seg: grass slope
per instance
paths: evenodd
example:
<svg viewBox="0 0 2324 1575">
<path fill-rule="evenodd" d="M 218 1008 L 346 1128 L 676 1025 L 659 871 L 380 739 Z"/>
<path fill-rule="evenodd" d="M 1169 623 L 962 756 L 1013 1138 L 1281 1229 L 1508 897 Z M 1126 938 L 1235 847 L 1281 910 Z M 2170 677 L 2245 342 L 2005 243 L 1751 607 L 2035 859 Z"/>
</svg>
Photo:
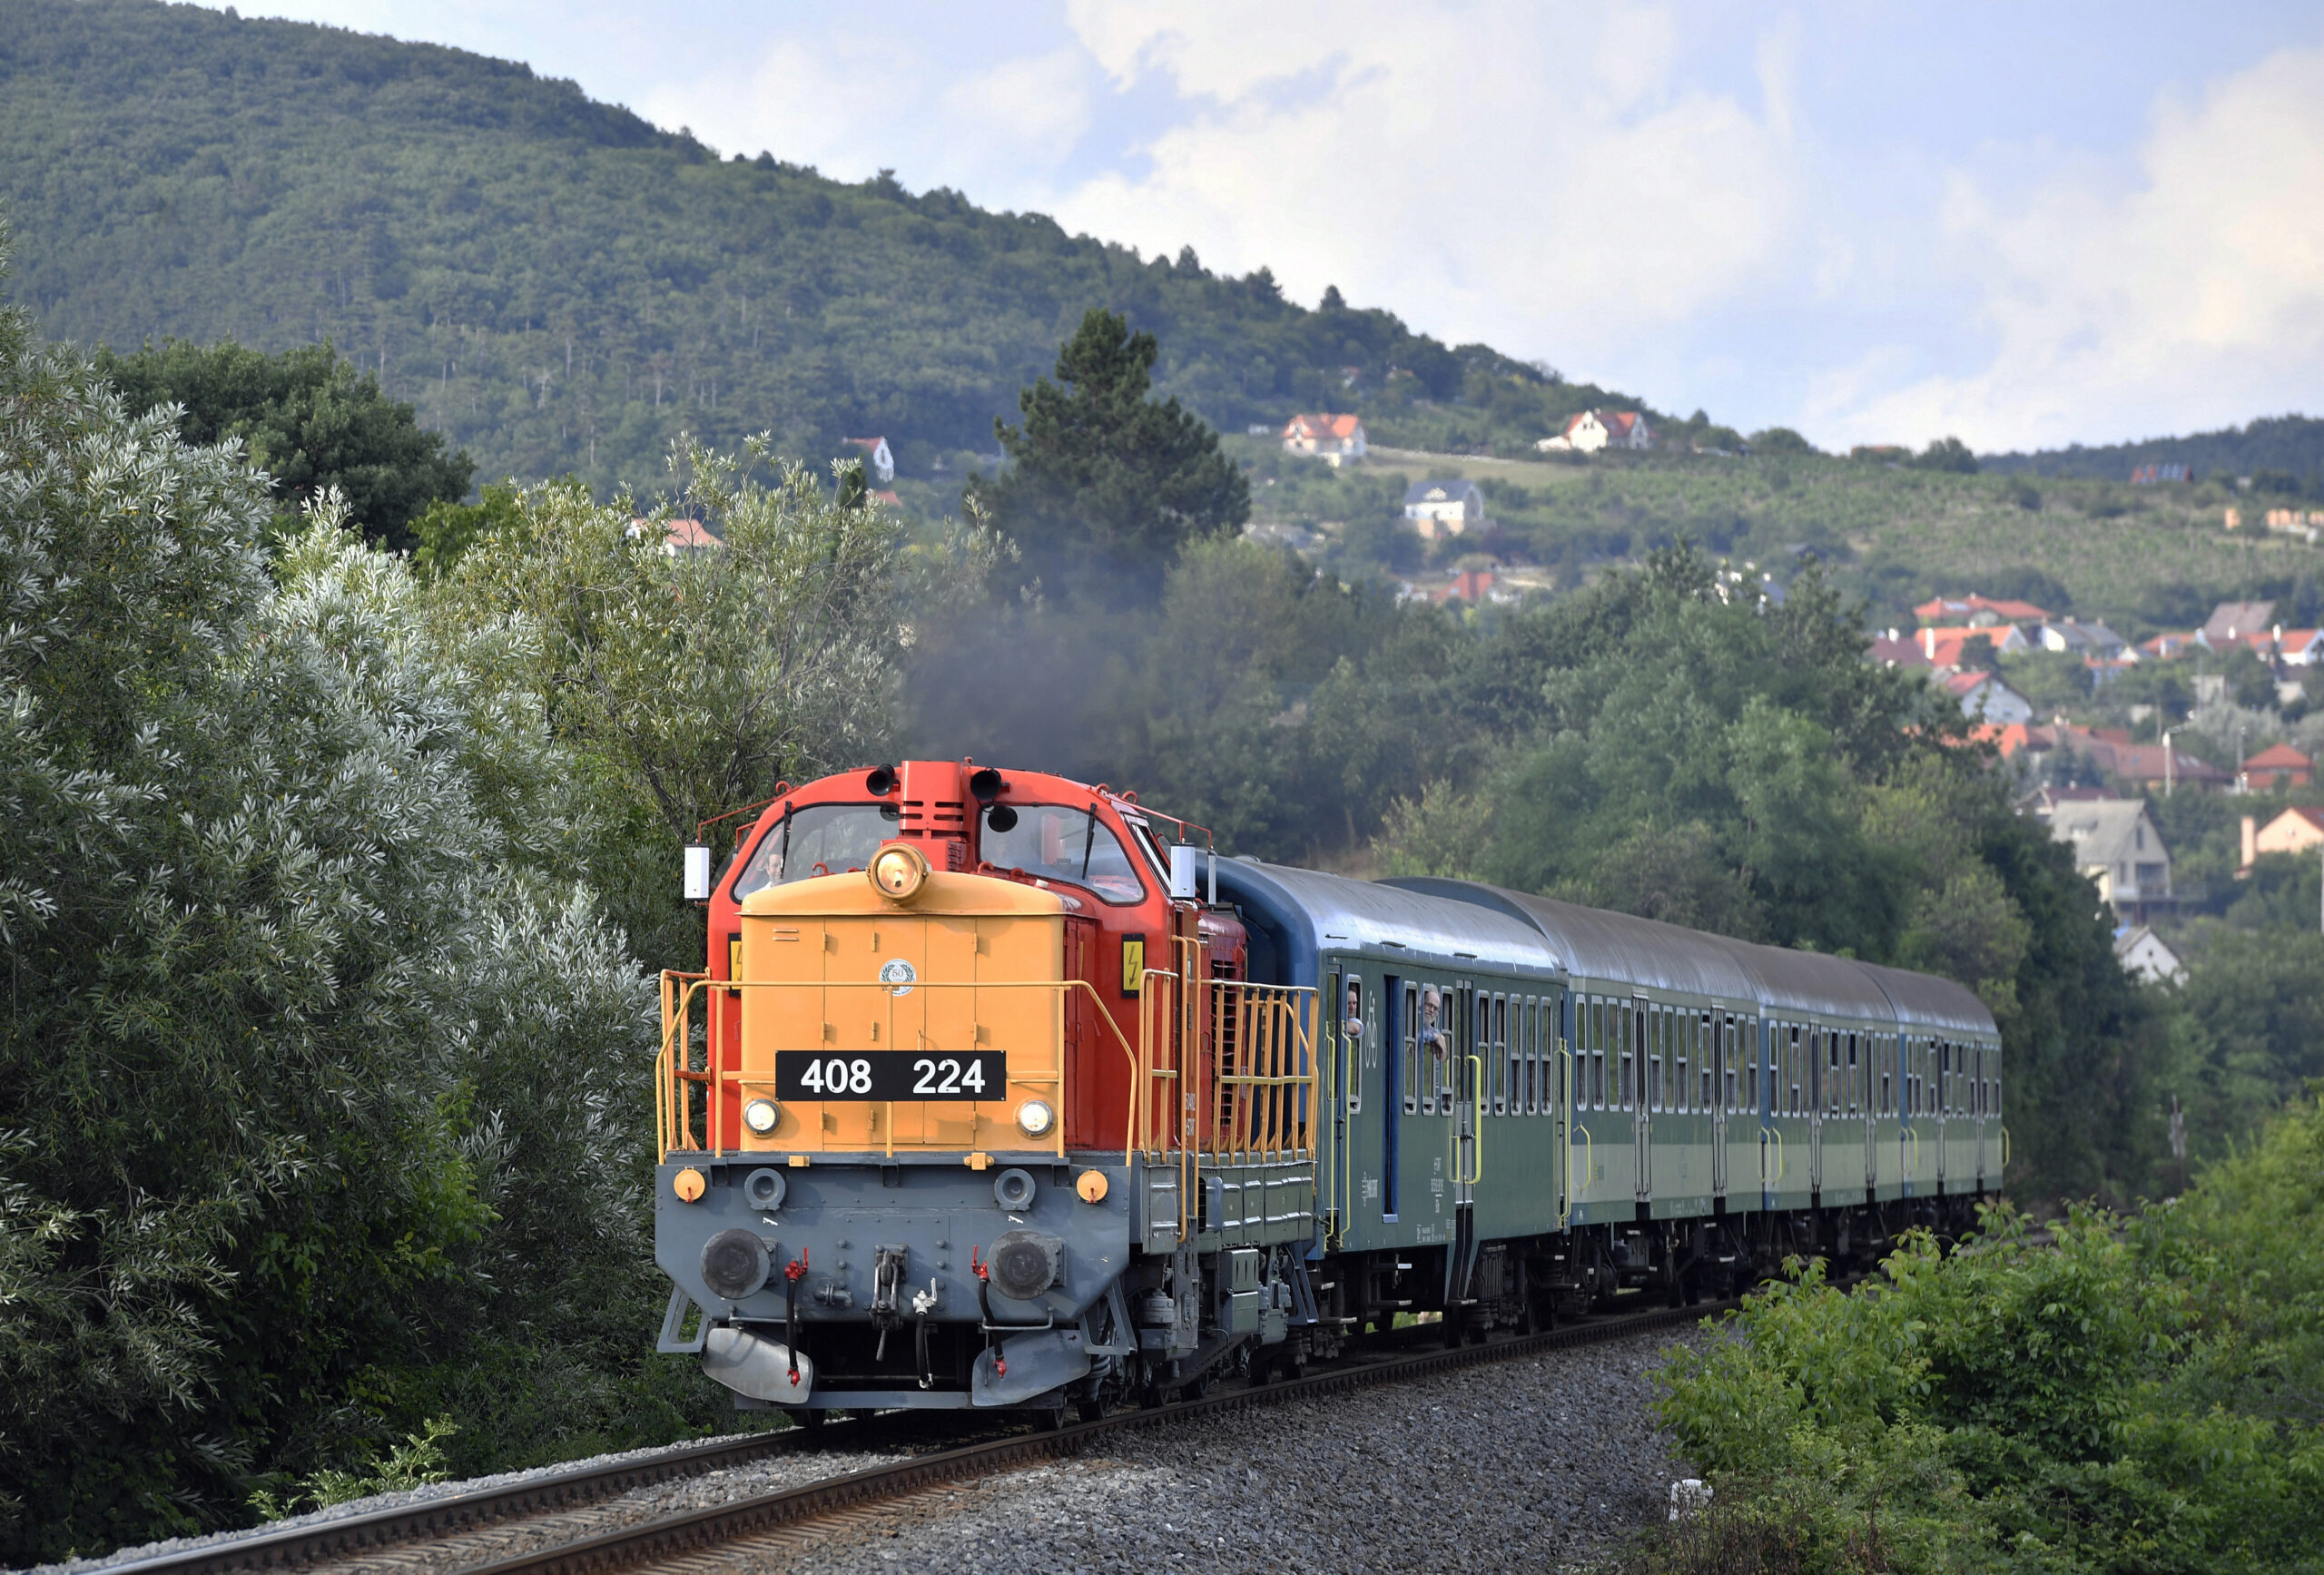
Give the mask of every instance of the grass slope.
<svg viewBox="0 0 2324 1575">
<path fill-rule="evenodd" d="M 1255 517 L 1266 522 L 1334 527 L 1344 553 L 1397 541 L 1392 530 L 1407 479 L 1458 475 L 1478 480 L 1497 528 L 1435 549 L 1440 565 L 1478 551 L 1552 566 L 1569 585 L 1605 562 L 1629 560 L 1683 536 L 1787 578 L 1797 553 L 1809 548 L 1831 566 L 1843 586 L 1868 599 L 1876 624 L 1912 625 L 1911 606 L 1936 593 L 2029 594 L 2055 611 L 2105 617 L 2126 635 L 2199 623 L 2213 600 L 2233 596 L 2288 596 L 2319 569 L 2319 548 L 2254 528 L 2266 501 L 2221 483 L 2136 487 L 2119 482 L 1952 474 L 1823 457 L 1728 458 L 1672 455 L 1596 457 L 1585 463 L 1527 463 L 1460 456 L 1377 456 L 1338 472 L 1284 455 L 1271 444 L 1236 438 L 1229 446 L 1252 465 Z M 2224 528 L 2230 507 L 2242 526 Z"/>
</svg>

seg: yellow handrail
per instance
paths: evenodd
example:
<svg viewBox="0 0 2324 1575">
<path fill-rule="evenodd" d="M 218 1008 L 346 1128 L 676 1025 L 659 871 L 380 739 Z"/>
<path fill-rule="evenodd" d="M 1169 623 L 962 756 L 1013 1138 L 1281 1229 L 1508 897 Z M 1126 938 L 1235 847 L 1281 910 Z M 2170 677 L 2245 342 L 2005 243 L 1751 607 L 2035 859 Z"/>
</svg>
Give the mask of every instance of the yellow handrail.
<svg viewBox="0 0 2324 1575">
<path fill-rule="evenodd" d="M 673 1101 L 669 1097 L 672 1084 L 700 1081 L 719 1091 L 729 1081 L 740 1081 L 743 1075 L 717 1068 L 714 1035 L 705 1048 L 706 1067 L 700 1073 L 675 1066 L 675 1039 L 682 1029 L 691 1040 L 692 1003 L 697 992 L 802 988 L 798 980 L 721 980 L 679 970 L 664 970 L 664 1030 L 656 1064 L 657 1156 L 663 1160 L 691 1130 L 691 1096 Z M 921 979 L 913 989 L 1019 989 L 1079 990 L 1086 993 L 1137 1075 L 1139 1058 L 1091 983 L 1081 979 L 1004 981 Z M 878 980 L 815 981 L 816 989 L 868 989 L 893 993 L 894 987 Z M 1051 1072 L 1012 1072 L 1010 1081 L 1062 1084 L 1062 1066 Z M 714 1128 L 704 1134 L 711 1154 L 723 1155 L 726 1150 Z M 1061 1118 L 1056 1124 L 1054 1153 L 1063 1156 L 1064 1124 Z M 669 999 L 670 986 L 684 980 L 686 989 L 674 1004 Z M 719 1116 L 718 1102 L 714 1097 L 705 1114 L 714 1127 Z M 712 995 L 714 1017 L 721 998 Z"/>
<path fill-rule="evenodd" d="M 2004 1173 L 2010 1162 L 2011 1141 L 2008 1128 L 2004 1124 L 2000 1127 L 2001 1143 L 2001 1161 Z"/>
</svg>

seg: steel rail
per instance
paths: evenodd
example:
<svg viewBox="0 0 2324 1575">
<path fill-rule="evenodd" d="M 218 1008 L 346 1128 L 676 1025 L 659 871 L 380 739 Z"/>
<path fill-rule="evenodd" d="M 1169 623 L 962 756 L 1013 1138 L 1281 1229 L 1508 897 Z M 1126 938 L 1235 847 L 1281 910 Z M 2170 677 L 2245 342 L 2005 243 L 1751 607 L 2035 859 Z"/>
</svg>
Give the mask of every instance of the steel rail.
<svg viewBox="0 0 2324 1575">
<path fill-rule="evenodd" d="M 662 1519 L 470 1568 L 462 1575 L 602 1575 L 731 1542 L 875 1501 L 901 1498 L 938 1485 L 1078 1452 L 1094 1440 L 1172 1422 L 1390 1383 L 1693 1323 L 1740 1304 L 1722 1302 L 1565 1326 L 1514 1339 L 1457 1346 L 1331 1369 L 1307 1377 L 1218 1393 L 1156 1408 L 1129 1411 L 1051 1431 L 1027 1432 L 870 1468 Z"/>
<path fill-rule="evenodd" d="M 641 1487 L 708 1472 L 771 1454 L 849 1442 L 858 1422 L 837 1429 L 778 1431 L 729 1437 L 604 1465 L 580 1466 L 510 1483 L 438 1496 L 340 1518 L 250 1535 L 105 1566 L 102 1575 L 212 1575 L 300 1568 L 369 1550 L 438 1538 L 543 1511 L 585 1505 Z"/>
</svg>

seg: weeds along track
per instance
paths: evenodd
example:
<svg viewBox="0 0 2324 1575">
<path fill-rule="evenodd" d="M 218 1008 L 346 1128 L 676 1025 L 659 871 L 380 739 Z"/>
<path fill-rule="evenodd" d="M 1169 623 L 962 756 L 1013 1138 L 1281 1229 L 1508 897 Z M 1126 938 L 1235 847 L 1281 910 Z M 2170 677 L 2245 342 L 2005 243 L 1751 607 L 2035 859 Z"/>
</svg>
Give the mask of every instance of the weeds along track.
<svg viewBox="0 0 2324 1575">
<path fill-rule="evenodd" d="M 102 1575 L 239 1575 L 242 1572 L 337 1570 L 497 1575 L 596 1575 L 644 1567 L 707 1572 L 740 1551 L 772 1551 L 831 1536 L 880 1505 L 1082 1452 L 1099 1441 L 1142 1428 L 1418 1379 L 1467 1366 L 1515 1359 L 1688 1324 L 1736 1304 L 1722 1303 L 1591 1319 L 1535 1334 L 1414 1350 L 1417 1341 L 1437 1336 L 1434 1325 L 1403 1330 L 1305 1378 L 1217 1390 L 1206 1395 L 1050 1430 L 1020 1429 L 948 1448 L 925 1449 L 931 1421 L 962 1414 L 894 1413 L 824 1426 L 734 1438 L 604 1466 L 579 1467 L 524 1481 L 108 1566 Z M 805 1468 L 816 1455 L 903 1455 L 696 1508 L 612 1523 L 589 1512 L 637 1490 L 792 1455 Z M 511 1540 L 539 1544 L 508 1553 Z M 497 1528 L 520 1536 L 486 1535 Z"/>
</svg>

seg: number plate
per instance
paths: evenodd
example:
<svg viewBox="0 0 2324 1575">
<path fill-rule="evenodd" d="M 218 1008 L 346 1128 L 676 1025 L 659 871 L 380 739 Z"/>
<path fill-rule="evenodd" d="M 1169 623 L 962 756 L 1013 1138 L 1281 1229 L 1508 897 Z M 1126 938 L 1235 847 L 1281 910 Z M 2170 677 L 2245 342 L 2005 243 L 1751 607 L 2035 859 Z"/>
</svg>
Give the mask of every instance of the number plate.
<svg viewBox="0 0 2324 1575">
<path fill-rule="evenodd" d="M 780 1100 L 863 1101 L 999 1100 L 1004 1096 L 1007 1075 L 1004 1051 L 950 1053 L 892 1050 L 821 1053 L 782 1051 L 776 1055 L 776 1093 Z"/>
</svg>

